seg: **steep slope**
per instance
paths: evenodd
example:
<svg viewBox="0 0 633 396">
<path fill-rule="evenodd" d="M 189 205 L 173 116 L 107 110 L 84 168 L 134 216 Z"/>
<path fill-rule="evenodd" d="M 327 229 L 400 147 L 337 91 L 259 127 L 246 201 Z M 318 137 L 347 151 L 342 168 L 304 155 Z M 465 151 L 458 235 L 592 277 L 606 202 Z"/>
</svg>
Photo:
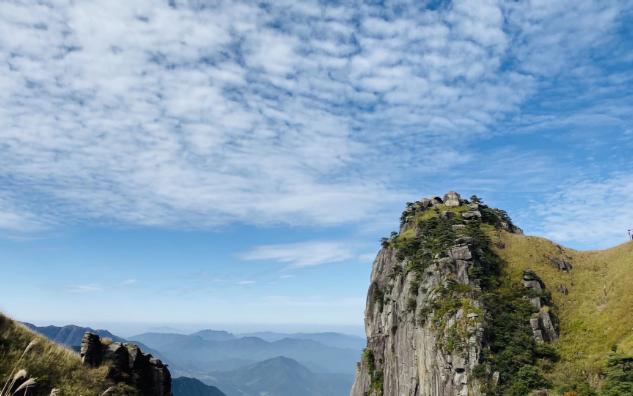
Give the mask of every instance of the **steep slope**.
<svg viewBox="0 0 633 396">
<path fill-rule="evenodd" d="M 97 368 L 88 368 L 83 365 L 79 355 L 70 350 L 53 343 L 42 336 L 0 314 L 0 378 L 0 382 L 3 386 L 5 382 L 16 370 L 25 369 L 29 376 L 37 379 L 36 385 L 28 391 L 28 395 L 49 395 L 53 388 L 58 389 L 60 395 L 75 395 L 94 396 L 101 395 L 104 391 L 112 386 L 117 387 L 109 394 L 116 395 L 133 395 L 137 394 L 136 390 L 123 384 L 116 384 L 107 378 L 108 366 L 104 365 Z"/>
<path fill-rule="evenodd" d="M 208 382 L 215 384 L 229 396 L 258 396 L 262 395 L 273 396 L 343 396 L 348 394 L 351 386 L 351 377 L 332 374 L 315 374 L 295 360 L 284 357 L 276 357 L 240 369 L 227 372 L 215 372 L 204 380 Z"/>
<path fill-rule="evenodd" d="M 183 377 L 180 377 L 173 379 L 172 384 L 173 396 L 227 396 L 215 386 L 207 385 L 200 381 L 194 378 Z"/>
<path fill-rule="evenodd" d="M 602 382 L 605 361 L 614 348 L 627 355 L 633 355 L 633 242 L 629 242 L 610 249 L 599 251 L 579 251 L 565 248 L 542 238 L 520 236 L 504 233 L 493 233 L 495 249 L 507 264 L 509 274 L 515 278 L 528 267 L 537 272 L 546 284 L 552 285 L 552 298 L 560 320 L 560 339 L 555 345 L 562 359 L 555 366 L 550 376 L 560 389 L 580 389 L 583 383 L 598 388 Z M 569 270 L 561 269 L 561 263 L 566 263 Z"/>
<path fill-rule="evenodd" d="M 563 248 L 544 239 L 524 236 L 503 211 L 485 206 L 476 196 L 467 201 L 452 193 L 408 204 L 401 219 L 400 231 L 383 240 L 383 246 L 373 265 L 365 315 L 368 343 L 357 370 L 352 396 L 384 395 L 399 396 L 507 395 L 511 396 L 542 395 L 590 396 L 601 388 L 604 395 L 630 396 L 633 389 L 633 358 L 628 357 L 633 344 L 633 292 L 633 244 L 629 243 L 609 250 L 597 252 L 580 252 Z"/>
</svg>

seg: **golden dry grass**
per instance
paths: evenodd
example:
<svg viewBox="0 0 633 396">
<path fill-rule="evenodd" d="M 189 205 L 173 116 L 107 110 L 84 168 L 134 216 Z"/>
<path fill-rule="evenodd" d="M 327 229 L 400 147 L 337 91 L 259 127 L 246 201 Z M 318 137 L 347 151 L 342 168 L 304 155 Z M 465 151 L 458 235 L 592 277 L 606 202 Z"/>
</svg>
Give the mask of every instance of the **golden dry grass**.
<svg viewBox="0 0 633 396">
<path fill-rule="evenodd" d="M 71 350 L 54 343 L 0 314 L 0 380 L 2 384 L 12 375 L 12 371 L 24 369 L 28 372 L 28 376 L 36 378 L 37 386 L 29 391 L 30 396 L 49 395 L 55 387 L 58 396 L 99 396 L 112 384 L 106 378 L 107 366 L 96 369 L 89 369 L 82 365 L 78 354 Z M 35 340 L 36 341 L 24 354 L 26 347 Z"/>
<path fill-rule="evenodd" d="M 561 360 L 555 367 L 551 375 L 554 381 L 562 381 L 573 375 L 582 377 L 593 386 L 600 384 L 599 376 L 605 360 L 612 347 L 617 345 L 619 351 L 628 354 L 633 354 L 633 242 L 625 243 L 610 249 L 597 251 L 579 251 L 561 247 L 552 242 L 542 238 L 495 231 L 490 233 L 498 254 L 506 261 L 508 274 L 515 279 L 519 279 L 524 269 L 532 269 L 541 277 L 552 294 L 560 322 L 561 338 L 555 345 L 561 356 Z M 564 257 L 573 264 L 573 268 L 569 273 L 556 269 L 550 262 L 551 257 L 559 258 Z M 557 285 L 564 285 L 568 290 L 568 295 L 557 291 Z"/>
</svg>

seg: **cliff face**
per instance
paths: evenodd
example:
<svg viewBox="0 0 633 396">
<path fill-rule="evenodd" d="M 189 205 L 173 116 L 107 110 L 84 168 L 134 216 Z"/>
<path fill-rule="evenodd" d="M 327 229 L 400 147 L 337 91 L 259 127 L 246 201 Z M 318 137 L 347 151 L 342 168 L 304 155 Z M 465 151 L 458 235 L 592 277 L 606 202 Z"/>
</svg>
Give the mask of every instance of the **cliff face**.
<svg viewBox="0 0 633 396">
<path fill-rule="evenodd" d="M 139 347 L 133 344 L 108 341 L 93 333 L 86 332 L 81 343 L 81 361 L 86 367 L 96 368 L 106 364 L 109 368 L 107 377 L 115 383 L 124 383 L 133 387 L 142 395 L 163 396 L 171 396 L 171 375 L 166 366 L 160 360 L 142 352 Z"/>
<path fill-rule="evenodd" d="M 373 264 L 365 312 L 365 326 L 368 343 L 359 364 L 351 396 L 418 396 L 459 396 L 492 394 L 500 380 L 505 382 L 515 369 L 503 359 L 492 359 L 504 348 L 494 343 L 500 336 L 491 328 L 498 325 L 494 320 L 491 310 L 504 309 L 518 312 L 503 312 L 517 319 L 502 330 L 523 339 L 531 354 L 538 342 L 557 336 L 547 310 L 542 309 L 539 298 L 528 288 L 545 287 L 535 274 L 526 274 L 526 287 L 516 287 L 522 295 L 512 294 L 505 303 L 499 278 L 500 264 L 493 254 L 484 231 L 494 229 L 520 233 L 503 211 L 489 208 L 476 200 L 469 202 L 461 199 L 457 193 L 451 192 L 440 198 L 425 199 L 408 205 L 401 219 L 401 231 L 383 240 L 383 246 Z M 529 319 L 538 302 L 542 314 L 534 323 L 533 337 Z"/>
</svg>

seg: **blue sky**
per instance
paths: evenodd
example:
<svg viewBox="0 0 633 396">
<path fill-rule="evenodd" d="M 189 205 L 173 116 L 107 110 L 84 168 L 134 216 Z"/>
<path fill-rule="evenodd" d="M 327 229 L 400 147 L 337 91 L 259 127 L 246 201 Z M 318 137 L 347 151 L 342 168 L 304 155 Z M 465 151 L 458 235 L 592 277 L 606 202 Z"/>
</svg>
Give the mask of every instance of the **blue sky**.
<svg viewBox="0 0 633 396">
<path fill-rule="evenodd" d="M 150 1 L 73 2 L 60 0 L 35 2 L 6 1 L 0 4 L 0 269 L 0 308 L 18 318 L 37 322 L 195 324 L 350 329 L 360 327 L 371 262 L 382 237 L 396 228 L 404 202 L 456 190 L 467 196 L 475 193 L 494 206 L 504 208 L 527 233 L 545 236 L 565 245 L 582 249 L 607 247 L 625 241 L 627 228 L 633 228 L 633 120 L 633 1 L 431 1 L 322 2 Z"/>
</svg>

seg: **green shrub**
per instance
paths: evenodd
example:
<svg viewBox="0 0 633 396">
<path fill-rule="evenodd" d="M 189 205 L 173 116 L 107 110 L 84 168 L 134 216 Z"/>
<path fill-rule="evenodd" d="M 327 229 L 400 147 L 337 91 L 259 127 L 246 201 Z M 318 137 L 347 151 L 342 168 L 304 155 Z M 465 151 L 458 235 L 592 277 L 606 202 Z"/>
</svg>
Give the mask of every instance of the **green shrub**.
<svg viewBox="0 0 633 396">
<path fill-rule="evenodd" d="M 508 396 L 527 396 L 532 390 L 549 387 L 551 385 L 544 378 L 536 367 L 527 365 L 520 368 L 516 373 L 511 385 L 504 394 Z"/>
<path fill-rule="evenodd" d="M 603 396 L 628 396 L 633 395 L 633 357 L 617 353 L 618 352 L 612 352 L 607 359 L 606 366 L 604 371 L 605 379 L 600 395 Z"/>
</svg>

